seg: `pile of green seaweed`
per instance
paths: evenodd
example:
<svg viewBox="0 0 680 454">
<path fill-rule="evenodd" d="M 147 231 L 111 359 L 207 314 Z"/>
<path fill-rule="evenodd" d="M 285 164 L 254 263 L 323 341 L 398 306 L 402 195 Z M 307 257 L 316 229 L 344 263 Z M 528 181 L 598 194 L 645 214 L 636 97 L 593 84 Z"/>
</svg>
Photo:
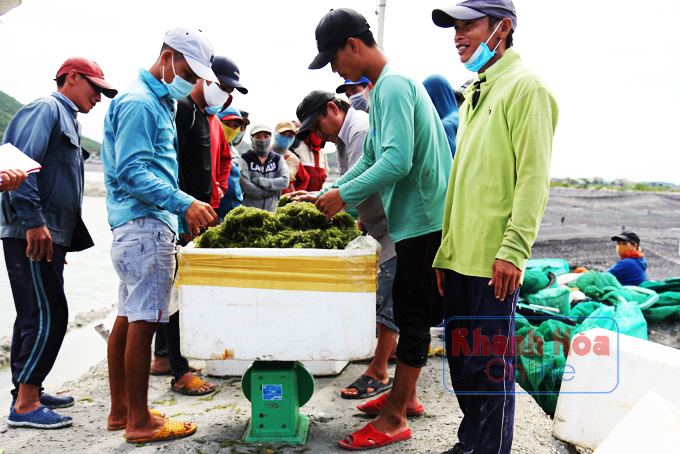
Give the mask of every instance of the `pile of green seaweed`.
<svg viewBox="0 0 680 454">
<path fill-rule="evenodd" d="M 290 203 L 284 196 L 281 200 L 275 213 L 256 208 L 240 206 L 228 213 L 221 225 L 209 229 L 194 240 L 196 247 L 201 248 L 304 248 L 327 249 L 344 249 L 350 241 L 358 237 L 360 233 L 352 216 L 344 212 L 337 213 L 331 222 L 311 203 Z"/>
</svg>

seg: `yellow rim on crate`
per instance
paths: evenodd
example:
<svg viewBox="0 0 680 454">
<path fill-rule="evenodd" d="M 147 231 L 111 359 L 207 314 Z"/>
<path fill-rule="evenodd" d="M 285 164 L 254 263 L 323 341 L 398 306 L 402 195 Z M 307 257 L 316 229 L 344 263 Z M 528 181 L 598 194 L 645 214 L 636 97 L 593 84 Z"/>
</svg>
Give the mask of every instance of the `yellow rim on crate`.
<svg viewBox="0 0 680 454">
<path fill-rule="evenodd" d="M 189 285 L 262 289 L 363 293 L 376 292 L 376 255 L 348 255 L 320 257 L 296 256 L 251 256 L 224 254 L 180 254 L 178 281 L 179 285 Z"/>
</svg>

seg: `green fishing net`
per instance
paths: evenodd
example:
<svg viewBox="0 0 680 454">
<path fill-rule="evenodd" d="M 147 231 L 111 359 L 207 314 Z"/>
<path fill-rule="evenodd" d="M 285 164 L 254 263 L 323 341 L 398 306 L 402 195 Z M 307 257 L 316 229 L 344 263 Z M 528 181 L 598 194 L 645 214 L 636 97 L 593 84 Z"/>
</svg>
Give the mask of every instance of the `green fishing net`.
<svg viewBox="0 0 680 454">
<path fill-rule="evenodd" d="M 337 213 L 331 222 L 311 203 L 286 203 L 287 197 L 282 197 L 275 213 L 255 208 L 241 206 L 228 213 L 221 225 L 211 228 L 194 240 L 197 248 L 304 248 L 327 249 L 344 249 L 348 243 L 358 237 L 360 233 L 352 216 L 344 212 Z"/>
<path fill-rule="evenodd" d="M 550 281 L 548 274 L 550 271 L 549 267 L 545 267 L 538 269 L 526 269 L 523 283 L 520 289 L 520 296 L 524 298 L 529 295 L 534 294 L 545 288 L 549 285 Z"/>
<path fill-rule="evenodd" d="M 659 295 L 659 300 L 651 307 L 643 310 L 643 314 L 648 321 L 658 322 L 662 320 L 680 320 L 680 277 L 671 277 L 662 282 L 652 281 L 646 281 L 639 286 L 656 291 Z"/>
</svg>

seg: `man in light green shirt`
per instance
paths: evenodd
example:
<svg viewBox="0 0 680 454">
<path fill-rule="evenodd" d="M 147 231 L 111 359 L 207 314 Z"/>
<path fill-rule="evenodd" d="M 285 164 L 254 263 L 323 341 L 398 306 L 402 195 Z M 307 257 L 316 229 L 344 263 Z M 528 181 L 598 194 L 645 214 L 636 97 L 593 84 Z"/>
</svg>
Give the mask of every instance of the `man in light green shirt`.
<svg viewBox="0 0 680 454">
<path fill-rule="evenodd" d="M 512 36 L 518 20 L 511 0 L 466 0 L 451 7 L 433 10 L 433 22 L 440 27 L 455 27 L 455 41 L 460 59 L 468 69 L 478 72 L 478 79 L 464 92 L 465 102 L 461 105 L 456 154 L 448 187 L 441 245 L 435 260 L 439 287 L 445 300 L 446 347 L 453 387 L 464 416 L 458 432 L 459 441 L 449 452 L 489 452 L 510 454 L 513 436 L 515 373 L 515 353 L 508 348 L 514 335 L 514 316 L 519 287 L 531 247 L 536 237 L 549 194 L 549 173 L 553 138 L 558 116 L 558 109 L 549 87 L 536 72 L 522 64 L 519 54 L 512 48 Z M 501 348 L 479 348 L 479 339 L 488 340 Z"/>
<path fill-rule="evenodd" d="M 440 244 L 446 188 L 452 160 L 446 136 L 438 115 L 423 85 L 387 58 L 377 46 L 365 18 L 355 11 L 342 8 L 329 12 L 317 26 L 316 35 L 319 54 L 309 68 L 318 69 L 330 63 L 333 71 L 345 79 L 358 80 L 366 76 L 374 86 L 370 94 L 369 129 L 364 142 L 363 155 L 347 173 L 321 194 L 315 205 L 330 218 L 347 205 L 354 206 L 380 190 L 388 224 L 388 231 L 395 244 L 397 263 L 393 287 L 394 319 L 400 333 L 396 351 L 398 360 L 391 392 L 360 406 L 360 410 L 372 414 L 380 414 L 370 424 L 339 442 L 340 447 L 351 450 L 371 448 L 407 439 L 411 434 L 405 415 L 420 415 L 424 411 L 416 392 L 416 383 L 422 367 L 426 364 L 430 341 L 429 328 L 441 322 L 443 313 L 432 266 L 434 255 Z M 300 131 L 309 130 L 323 134 L 318 127 L 318 108 L 300 106 L 298 116 L 302 123 Z"/>
</svg>

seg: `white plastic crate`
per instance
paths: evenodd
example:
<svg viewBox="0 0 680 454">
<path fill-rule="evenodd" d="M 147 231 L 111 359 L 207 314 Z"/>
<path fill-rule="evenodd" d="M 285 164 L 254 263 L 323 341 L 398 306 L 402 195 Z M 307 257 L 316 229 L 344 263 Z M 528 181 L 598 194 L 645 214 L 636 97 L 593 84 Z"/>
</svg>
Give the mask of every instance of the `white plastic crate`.
<svg viewBox="0 0 680 454">
<path fill-rule="evenodd" d="M 373 356 L 375 347 L 375 298 L 377 258 L 374 250 L 267 249 L 198 249 L 190 246 L 180 250 L 178 280 L 180 307 L 181 350 L 184 357 L 198 359 L 215 360 L 342 361 L 364 359 Z"/>
</svg>

